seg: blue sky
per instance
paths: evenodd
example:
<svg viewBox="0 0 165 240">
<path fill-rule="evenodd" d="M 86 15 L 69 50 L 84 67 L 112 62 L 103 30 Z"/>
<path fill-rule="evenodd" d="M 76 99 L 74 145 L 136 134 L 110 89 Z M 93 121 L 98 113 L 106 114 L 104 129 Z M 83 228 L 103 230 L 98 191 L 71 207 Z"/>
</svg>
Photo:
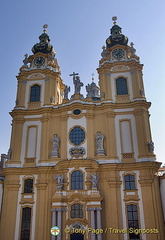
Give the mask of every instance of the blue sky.
<svg viewBox="0 0 165 240">
<path fill-rule="evenodd" d="M 27 1 L 17 0 L 6 0 L 1 3 L 0 14 L 1 30 L 0 51 L 1 80 L 0 97 L 1 108 L 0 127 L 0 154 L 7 152 L 10 143 L 11 125 L 11 118 L 8 113 L 12 110 L 15 104 L 17 81 L 15 76 L 19 73 L 19 68 L 23 65 L 22 61 L 25 53 L 32 54 L 31 49 L 34 44 L 38 42 L 38 38 L 42 31 L 42 25 L 48 24 L 48 32 L 52 44 L 56 50 L 56 54 L 61 70 L 61 75 L 65 84 L 71 85 L 71 95 L 73 92 L 72 78 L 68 75 L 74 71 L 79 73 L 81 81 L 86 85 L 91 82 L 93 72 L 95 76 L 96 83 L 98 79 L 96 70 L 99 61 L 102 48 L 113 24 L 112 17 L 118 16 L 117 24 L 122 27 L 122 31 L 129 39 L 129 43 L 134 42 L 137 54 L 140 58 L 142 64 L 144 64 L 143 77 L 147 100 L 152 103 L 150 110 L 151 115 L 150 119 L 151 125 L 152 137 L 155 144 L 155 152 L 157 156 L 157 161 L 165 163 L 164 151 L 165 135 L 165 112 L 164 108 L 165 100 L 165 96 L 164 92 L 165 86 L 165 16 L 164 12 L 165 6 L 165 0 L 140 0 L 136 1 L 128 0 L 119 0 L 113 1 L 109 0 L 49 0 L 45 1 L 41 0 L 31 0 Z"/>
</svg>

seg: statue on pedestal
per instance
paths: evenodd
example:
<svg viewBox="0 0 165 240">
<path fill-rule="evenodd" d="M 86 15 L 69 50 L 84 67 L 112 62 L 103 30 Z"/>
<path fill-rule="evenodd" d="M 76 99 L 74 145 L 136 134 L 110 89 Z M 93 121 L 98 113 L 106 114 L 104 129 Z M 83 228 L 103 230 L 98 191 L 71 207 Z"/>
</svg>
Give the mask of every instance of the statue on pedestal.
<svg viewBox="0 0 165 240">
<path fill-rule="evenodd" d="M 68 99 L 68 94 L 70 91 L 70 85 L 69 88 L 66 84 L 65 86 L 64 93 L 64 99 Z"/>
<path fill-rule="evenodd" d="M 147 143 L 149 152 L 152 153 L 154 152 L 154 142 L 151 141 Z"/>
<path fill-rule="evenodd" d="M 59 142 L 59 138 L 57 134 L 54 134 L 54 136 L 52 140 L 53 145 L 53 149 L 51 153 L 51 156 L 54 157 L 58 157 Z"/>
<path fill-rule="evenodd" d="M 74 73 L 69 75 L 72 76 L 73 76 L 73 82 L 75 89 L 74 94 L 80 94 L 81 88 L 84 84 L 80 81 L 80 76 L 79 78 L 78 73 L 72 72 Z"/>
<path fill-rule="evenodd" d="M 92 189 L 97 189 L 98 187 L 98 181 L 99 177 L 96 175 L 92 175 L 91 173 L 90 178 L 90 179 L 92 183 Z"/>
<path fill-rule="evenodd" d="M 57 179 L 57 185 L 56 189 L 58 190 L 62 190 L 63 184 L 63 176 L 59 174 L 57 174 L 54 178 L 56 181 Z"/>
<path fill-rule="evenodd" d="M 97 151 L 97 155 L 105 155 L 104 147 L 103 146 L 104 136 L 105 135 L 101 134 L 102 133 L 98 131 L 97 133 L 96 140 Z"/>
<path fill-rule="evenodd" d="M 73 83 L 75 87 L 75 94 L 78 94 L 76 93 L 80 94 L 81 88 L 84 84 L 80 81 L 80 77 L 78 76 L 75 77 L 77 78 L 73 80 Z"/>
<path fill-rule="evenodd" d="M 7 154 L 7 160 L 11 160 L 12 149 L 10 148 L 9 147 Z"/>
</svg>

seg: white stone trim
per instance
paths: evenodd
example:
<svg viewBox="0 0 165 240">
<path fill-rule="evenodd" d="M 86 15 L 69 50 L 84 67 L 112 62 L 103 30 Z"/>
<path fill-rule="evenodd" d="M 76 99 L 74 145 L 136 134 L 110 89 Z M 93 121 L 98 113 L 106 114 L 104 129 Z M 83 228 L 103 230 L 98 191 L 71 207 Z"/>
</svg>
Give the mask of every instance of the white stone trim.
<svg viewBox="0 0 165 240">
<path fill-rule="evenodd" d="M 86 158 L 87 156 L 87 129 L 86 117 L 85 116 L 81 117 L 83 118 L 75 119 L 71 117 L 68 118 L 67 127 L 67 158 L 70 159 L 72 158 L 70 154 L 69 153 L 69 149 L 73 147 L 74 147 L 74 145 L 70 143 L 69 138 L 69 131 L 75 126 L 79 126 L 83 128 L 84 128 L 85 132 L 85 141 L 79 146 L 82 147 L 86 150 L 86 152 L 83 156 L 83 158 Z"/>
<path fill-rule="evenodd" d="M 112 159 L 108 160 L 94 160 L 101 165 L 102 164 L 115 163 L 120 163 L 119 160 L 115 159 Z"/>
<path fill-rule="evenodd" d="M 40 95 L 41 99 L 40 98 L 41 104 L 42 107 L 44 104 L 44 100 L 45 84 L 45 80 L 35 80 L 33 81 L 28 81 L 26 85 L 25 98 L 25 108 L 29 107 L 28 106 L 29 99 L 30 95 L 30 87 L 35 84 L 37 84 L 41 86 L 41 91 Z"/>
<path fill-rule="evenodd" d="M 20 204 L 22 195 L 23 183 L 23 178 L 24 178 L 28 175 L 20 175 L 19 178 L 20 183 L 20 187 L 18 193 L 18 197 L 16 213 L 16 220 L 15 231 L 15 235 L 14 240 L 18 240 L 20 236 L 19 237 L 21 226 L 21 219 L 22 219 L 20 215 L 21 213 L 21 207 L 23 206 L 25 206 Z M 37 196 L 36 187 L 37 179 L 37 175 L 32 175 L 34 178 L 33 188 L 34 196 L 34 204 L 25 204 L 27 207 L 27 205 L 32 207 L 32 211 L 31 218 L 32 216 L 31 223 L 31 239 L 34 240 L 35 238 L 35 231 L 36 213 L 36 200 Z"/>
<path fill-rule="evenodd" d="M 101 202 L 99 201 L 90 201 L 92 202 L 87 202 L 86 206 L 87 204 L 87 207 L 93 205 L 97 205 L 101 206 Z"/>
<path fill-rule="evenodd" d="M 138 158 L 136 162 L 149 162 L 156 161 L 156 157 L 152 157 L 148 158 Z"/>
<path fill-rule="evenodd" d="M 136 127 L 135 118 L 133 114 L 130 114 L 126 115 L 117 115 L 115 118 L 115 124 L 116 138 L 117 154 L 118 157 L 121 163 L 122 158 L 121 153 L 122 152 L 121 147 L 120 130 L 120 125 L 119 127 L 120 120 L 129 119 L 131 123 L 131 128 L 133 145 L 134 155 L 135 159 L 138 159 L 139 152 L 138 151 L 138 145 L 137 136 Z"/>
<path fill-rule="evenodd" d="M 25 155 L 26 148 L 27 132 L 28 126 L 34 125 L 38 127 L 37 134 L 36 152 L 36 164 L 37 164 L 40 158 L 40 154 L 41 138 L 41 122 L 39 121 L 28 121 L 30 122 L 25 122 L 23 126 L 22 137 L 21 155 L 21 166 L 23 167 Z"/>
<path fill-rule="evenodd" d="M 132 169 L 132 172 L 136 174 L 135 180 L 136 178 L 136 184 L 138 191 L 139 199 L 141 200 L 137 201 L 134 201 L 134 203 L 138 204 L 139 212 L 138 219 L 140 224 L 140 228 L 143 229 L 145 229 L 144 213 L 143 209 L 143 205 L 142 196 L 141 187 L 139 183 L 139 171 L 137 170 L 133 171 Z M 123 175 L 126 172 L 124 171 L 120 171 L 120 176 L 122 181 L 120 193 L 121 199 L 122 217 L 123 226 L 122 227 L 123 229 L 127 229 L 127 216 L 126 207 L 126 203 L 129 203 L 129 201 L 125 202 L 124 199 L 124 189 L 125 191 Z M 128 238 L 128 234 L 130 233 L 123 233 L 124 236 L 124 240 L 127 240 Z M 147 235 L 143 234 L 143 240 L 146 240 L 146 236 Z M 132 201 L 131 202 L 132 204 Z"/>
<path fill-rule="evenodd" d="M 130 112 L 134 111 L 134 108 L 129 108 L 125 109 L 114 109 L 114 112 L 125 112 L 132 111 Z"/>
<path fill-rule="evenodd" d="M 132 102 L 133 98 L 133 93 L 132 82 L 131 73 L 129 72 L 121 72 L 119 73 L 111 73 L 111 77 L 110 79 L 111 83 L 109 84 L 111 84 L 111 88 L 112 96 L 113 101 L 116 101 L 116 97 L 115 97 L 117 93 L 116 92 L 116 82 L 115 80 L 119 77 L 125 77 L 127 81 L 128 94 L 130 95 L 130 99 Z"/>
<path fill-rule="evenodd" d="M 23 117 L 26 119 L 35 118 L 41 118 L 43 116 L 41 115 L 27 115 Z"/>
</svg>

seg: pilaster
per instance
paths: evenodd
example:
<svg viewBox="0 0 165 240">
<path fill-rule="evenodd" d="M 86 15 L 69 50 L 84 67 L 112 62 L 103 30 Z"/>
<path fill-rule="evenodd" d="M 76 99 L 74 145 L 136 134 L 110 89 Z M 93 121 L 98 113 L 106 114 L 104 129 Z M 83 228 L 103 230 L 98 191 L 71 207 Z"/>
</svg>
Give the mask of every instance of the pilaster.
<svg viewBox="0 0 165 240">
<path fill-rule="evenodd" d="M 49 139 L 48 135 L 49 131 L 48 132 L 49 128 L 49 117 L 47 116 L 43 116 L 42 121 L 41 119 L 42 124 L 41 137 L 41 152 L 40 157 L 41 161 L 46 161 L 48 158 L 48 139 Z"/>
<path fill-rule="evenodd" d="M 89 158 L 93 158 L 95 154 L 95 150 L 94 145 L 95 147 L 94 138 L 94 132 L 93 125 L 94 115 L 93 110 L 89 110 L 86 115 L 87 121 L 87 140 L 88 138 L 87 143 L 87 157 Z"/>
<path fill-rule="evenodd" d="M 36 184 L 37 192 L 37 205 L 36 216 L 35 239 L 39 239 L 43 240 L 46 239 L 47 233 L 48 232 L 44 230 L 47 229 L 47 217 L 44 217 L 48 215 L 48 208 L 47 203 L 46 205 L 48 199 L 47 198 L 46 196 L 48 196 L 47 187 L 47 182 L 45 178 L 46 178 L 45 174 L 41 174 L 39 180 L 38 178 L 38 183 Z"/>
<path fill-rule="evenodd" d="M 103 65 L 102 67 L 98 69 L 99 77 L 99 81 L 100 91 L 101 95 L 105 95 L 105 99 L 107 100 L 111 100 L 112 102 L 112 97 L 111 82 L 111 74 L 109 70 L 110 68 L 110 66 L 105 66 Z M 101 97 L 102 99 L 102 96 Z"/>
<path fill-rule="evenodd" d="M 17 206 L 18 197 L 18 193 L 20 186 L 18 178 L 18 176 L 12 176 L 10 179 L 7 175 L 4 184 L 5 191 L 4 192 L 3 201 L 3 205 L 1 218 L 0 231 L 0 239 L 14 239 L 15 233 L 16 216 Z M 10 227 L 10 232 L 9 229 L 9 225 Z"/>
<path fill-rule="evenodd" d="M 13 120 L 13 125 L 11 140 L 11 148 L 12 152 L 11 156 L 11 160 L 14 161 L 18 162 L 20 159 L 21 151 L 22 141 L 22 137 L 23 129 L 24 119 L 22 115 L 18 116 L 17 114 L 16 118 L 15 116 Z"/>
<path fill-rule="evenodd" d="M 115 123 L 115 113 L 112 111 L 108 111 L 106 114 L 106 118 L 107 132 L 108 134 L 106 135 L 107 139 L 107 156 L 108 156 L 112 159 L 117 159 L 117 153 L 116 144 L 116 140 Z"/>
<path fill-rule="evenodd" d="M 138 76 L 136 70 L 131 69 L 133 70 L 130 71 L 131 75 L 131 77 L 133 92 L 133 99 L 139 98 L 139 94 L 140 96 L 139 91 L 139 86 L 138 82 L 139 82 Z"/>
<path fill-rule="evenodd" d="M 63 113 L 61 117 L 61 133 L 60 148 L 61 155 L 60 158 L 62 159 L 66 159 L 67 157 L 67 125 L 68 117 L 67 112 L 63 112 Z"/>
</svg>

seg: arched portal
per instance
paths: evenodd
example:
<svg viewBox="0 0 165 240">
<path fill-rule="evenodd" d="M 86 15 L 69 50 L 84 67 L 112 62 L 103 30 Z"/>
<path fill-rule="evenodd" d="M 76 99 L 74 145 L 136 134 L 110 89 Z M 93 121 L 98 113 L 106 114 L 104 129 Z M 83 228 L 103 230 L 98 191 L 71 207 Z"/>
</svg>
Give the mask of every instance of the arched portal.
<svg viewBox="0 0 165 240">
<path fill-rule="evenodd" d="M 74 233 L 70 235 L 70 240 L 84 240 L 84 235 L 80 233 Z"/>
</svg>

